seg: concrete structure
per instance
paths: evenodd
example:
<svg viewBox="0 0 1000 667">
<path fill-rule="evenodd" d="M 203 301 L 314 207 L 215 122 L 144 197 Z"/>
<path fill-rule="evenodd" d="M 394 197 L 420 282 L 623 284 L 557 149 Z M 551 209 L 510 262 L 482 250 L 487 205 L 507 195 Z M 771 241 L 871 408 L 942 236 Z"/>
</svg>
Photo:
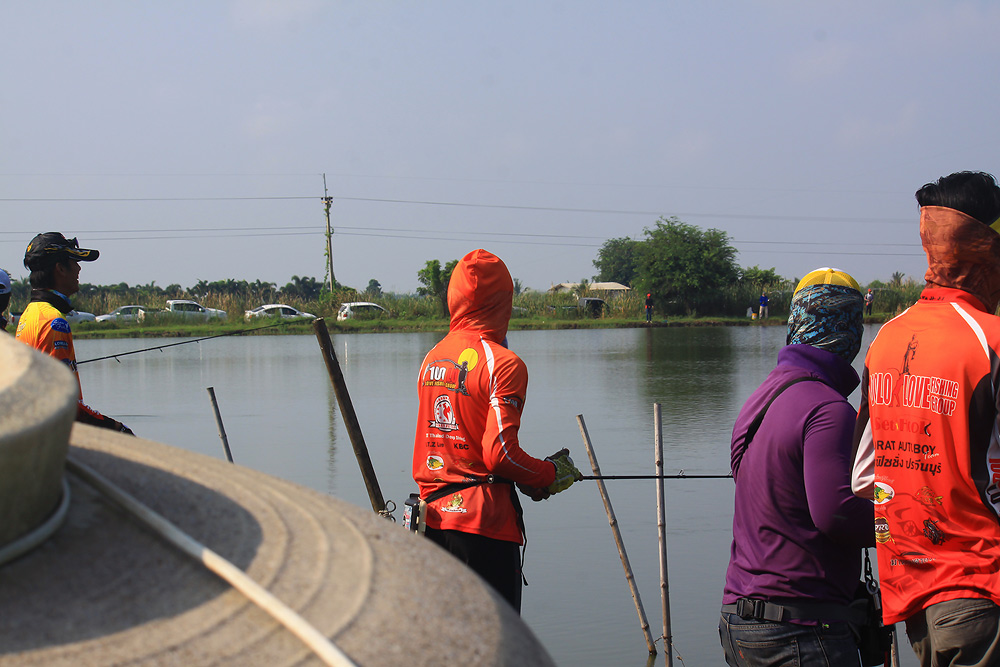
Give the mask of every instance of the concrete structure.
<svg viewBox="0 0 1000 667">
<path fill-rule="evenodd" d="M 0 333 L 0 452 L 3 489 L 44 487 L 25 516 L 34 519 L 52 510 L 51 460 L 69 435 L 69 457 L 94 469 L 214 551 L 227 558 L 314 625 L 358 665 L 552 665 L 551 659 L 524 623 L 483 581 L 438 547 L 367 511 L 293 484 L 221 460 L 78 424 L 69 428 L 75 406 L 75 383 L 59 364 Z M 301 641 L 213 574 L 150 531 L 81 480 L 70 474 L 71 501 L 64 525 L 40 547 L 0 568 L 0 665 L 279 665 L 320 664 Z M 9 468 L 16 455 L 32 444 L 53 454 L 38 457 L 47 462 L 13 474 Z"/>
</svg>

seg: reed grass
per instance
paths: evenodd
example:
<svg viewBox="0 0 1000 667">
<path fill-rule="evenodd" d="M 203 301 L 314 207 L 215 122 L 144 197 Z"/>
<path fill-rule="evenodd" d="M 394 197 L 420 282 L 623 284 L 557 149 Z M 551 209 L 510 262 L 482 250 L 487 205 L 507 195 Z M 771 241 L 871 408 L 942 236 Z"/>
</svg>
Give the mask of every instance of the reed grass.
<svg viewBox="0 0 1000 667">
<path fill-rule="evenodd" d="M 317 299 L 280 298 L 276 300 L 326 319 L 331 332 L 448 331 L 448 318 L 441 314 L 439 301 L 433 298 L 413 295 L 386 294 L 370 297 L 353 293 L 334 294 L 324 293 Z M 577 307 L 578 298 L 576 294 L 528 291 L 515 296 L 510 329 L 625 327 L 645 323 L 644 295 L 635 292 L 613 295 L 592 291 L 586 295 L 606 299 L 603 311 L 596 319 Z M 263 319 L 244 322 L 244 312 L 267 302 L 252 295 L 208 294 L 203 298 L 173 293 L 171 297 L 193 299 L 207 307 L 225 310 L 229 316 L 224 321 L 160 320 L 150 322 L 81 323 L 74 325 L 74 332 L 83 337 L 133 336 L 137 337 L 202 336 L 262 327 L 275 321 Z M 660 325 L 665 321 L 679 325 L 699 325 L 748 323 L 747 309 L 756 311 L 761 290 L 758 286 L 737 284 L 717 292 L 698 295 L 689 311 L 677 300 L 657 304 L 652 320 Z M 84 291 L 73 298 L 77 310 L 99 314 L 110 312 L 120 306 L 136 304 L 158 309 L 165 306 L 167 294 L 150 294 L 140 289 Z M 895 287 L 885 287 L 876 282 L 873 320 L 886 319 L 899 313 L 917 300 L 923 285 L 911 281 Z M 387 308 L 389 316 L 336 322 L 336 312 L 342 302 L 368 300 Z M 792 291 L 790 283 L 768 288 L 770 325 L 787 319 Z M 286 322 L 280 327 L 262 330 L 261 334 L 280 333 L 312 333 L 308 322 Z"/>
</svg>

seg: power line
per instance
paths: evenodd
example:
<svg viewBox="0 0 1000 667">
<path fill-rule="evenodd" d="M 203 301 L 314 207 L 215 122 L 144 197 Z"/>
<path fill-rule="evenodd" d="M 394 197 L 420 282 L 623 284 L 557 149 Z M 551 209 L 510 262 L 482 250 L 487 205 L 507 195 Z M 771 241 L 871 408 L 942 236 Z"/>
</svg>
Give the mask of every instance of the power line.
<svg viewBox="0 0 1000 667">
<path fill-rule="evenodd" d="M 466 241 L 487 238 L 494 243 L 508 243 L 522 245 L 551 245 L 565 247 L 601 247 L 606 237 L 559 234 L 544 234 L 509 232 L 463 231 L 377 227 L 343 226 L 337 234 L 348 236 L 409 240 L 443 241 L 456 240 Z M 321 236 L 323 231 L 313 226 L 287 226 L 253 227 L 228 227 L 134 230 L 110 229 L 89 231 L 92 241 L 140 241 L 190 239 L 194 233 L 198 239 L 309 236 Z M 892 243 L 865 243 L 865 248 L 911 248 L 917 251 L 912 253 L 898 253 L 830 250 L 830 242 L 813 242 L 746 240 L 731 240 L 734 245 L 793 246 L 799 250 L 785 250 L 771 249 L 766 252 L 781 254 L 811 252 L 803 249 L 813 246 L 822 248 L 825 254 L 864 256 L 923 256 L 918 244 Z M 2 231 L 6 235 L 22 237 L 32 235 L 33 231 Z M 22 242 L 21 237 L 0 243 Z M 599 240 L 601 243 L 587 243 L 585 239 Z M 745 252 L 765 252 L 761 250 L 750 249 Z M 129 236 L 100 236 L 125 234 Z M 553 239 L 548 241 L 533 239 Z"/>
<path fill-rule="evenodd" d="M 75 197 L 55 198 L 0 198 L 0 202 L 31 203 L 76 203 L 99 202 L 187 202 L 210 201 L 233 201 L 298 200 L 321 199 L 315 196 L 269 196 L 235 197 L 156 197 L 134 198 L 130 197 L 110 198 Z"/>
<path fill-rule="evenodd" d="M 716 218 L 738 220 L 762 220 L 804 222 L 890 224 L 913 224 L 911 219 L 870 217 L 852 218 L 837 216 L 799 216 L 793 215 L 673 212 L 666 210 L 640 210 L 519 205 L 427 200 L 335 196 L 333 200 L 380 203 L 527 211 L 614 215 L 669 216 L 683 218 Z M 0 198 L 0 202 L 17 203 L 91 203 L 164 202 L 241 201 L 278 201 L 311 200 L 323 201 L 320 196 L 288 196 L 214 197 L 74 198 Z"/>
</svg>

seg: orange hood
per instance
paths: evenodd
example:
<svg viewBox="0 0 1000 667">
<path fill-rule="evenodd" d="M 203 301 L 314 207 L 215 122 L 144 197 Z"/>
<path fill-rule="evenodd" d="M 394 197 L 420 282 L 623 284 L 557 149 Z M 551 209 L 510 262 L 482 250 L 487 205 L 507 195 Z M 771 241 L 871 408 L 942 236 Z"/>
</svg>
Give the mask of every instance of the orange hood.
<svg viewBox="0 0 1000 667">
<path fill-rule="evenodd" d="M 920 209 L 920 232 L 922 243 L 928 259 L 928 269 L 925 275 L 925 280 L 929 286 L 956 288 L 970 293 L 981 301 L 989 313 L 994 312 L 1000 300 L 1000 235 L 989 226 L 957 210 L 938 206 L 925 206 Z"/>
<path fill-rule="evenodd" d="M 486 338 L 497 343 L 502 343 L 506 335 L 512 310 L 513 282 L 508 269 L 500 258 L 482 249 L 478 249 L 469 253 L 458 262 L 451 275 L 448 291 L 448 304 L 451 315 L 450 331 L 466 330 L 478 332 Z"/>
</svg>

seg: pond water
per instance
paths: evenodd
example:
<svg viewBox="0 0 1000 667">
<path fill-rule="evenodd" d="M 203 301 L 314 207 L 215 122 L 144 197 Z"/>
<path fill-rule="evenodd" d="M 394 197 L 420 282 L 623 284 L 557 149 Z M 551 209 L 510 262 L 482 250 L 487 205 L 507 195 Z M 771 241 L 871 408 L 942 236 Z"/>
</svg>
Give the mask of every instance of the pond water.
<svg viewBox="0 0 1000 667">
<path fill-rule="evenodd" d="M 603 475 L 654 473 L 653 403 L 661 403 L 665 468 L 667 474 L 728 474 L 730 428 L 742 403 L 773 367 L 786 331 L 781 326 L 511 332 L 508 344 L 527 362 L 530 378 L 521 432 L 522 447 L 539 458 L 567 446 L 584 474 L 592 474 L 576 418 L 583 414 Z M 224 459 L 207 387 L 214 388 L 235 462 L 369 508 L 369 499 L 314 336 L 223 337 L 79 366 L 86 402 L 128 424 L 139 436 Z M 584 481 L 545 502 L 524 504 L 528 533 L 522 615 L 560 665 L 647 665 L 647 648 L 596 482 Z M 733 487 L 730 479 L 666 480 L 669 587 L 676 665 L 724 665 L 716 629 L 731 534 Z M 384 497 L 399 505 L 415 487 L 409 473 L 415 422 L 416 372 L 424 355 L 441 333 L 335 335 L 333 340 Z M 607 481 L 607 485 L 653 636 L 662 635 L 655 481 Z M 157 341 L 131 339 L 76 342 L 79 361 L 155 346 Z M 904 639 L 900 648 L 904 667 L 917 664 Z M 866 327 L 865 346 L 876 331 Z M 663 662 L 662 641 L 656 663 Z"/>
</svg>

